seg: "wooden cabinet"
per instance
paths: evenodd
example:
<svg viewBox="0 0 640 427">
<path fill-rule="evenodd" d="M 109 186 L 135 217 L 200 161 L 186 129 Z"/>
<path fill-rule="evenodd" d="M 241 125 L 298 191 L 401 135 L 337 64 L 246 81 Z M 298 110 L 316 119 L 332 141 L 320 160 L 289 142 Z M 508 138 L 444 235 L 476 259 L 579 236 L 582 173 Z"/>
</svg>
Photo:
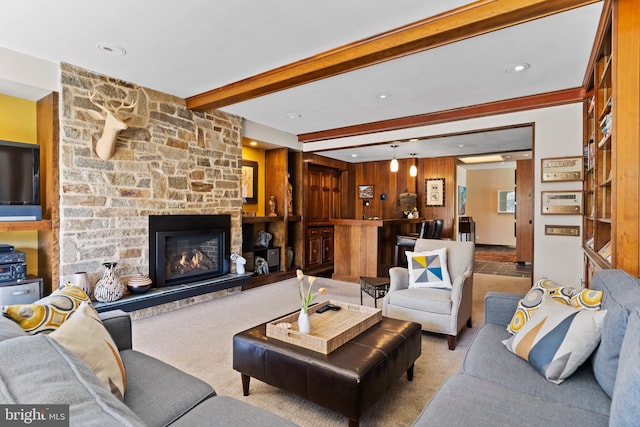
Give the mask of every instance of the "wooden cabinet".
<svg viewBox="0 0 640 427">
<path fill-rule="evenodd" d="M 324 264 L 333 264 L 334 244 L 334 233 L 333 226 L 319 226 L 317 227 L 308 227 L 306 235 L 306 251 L 307 257 L 306 262 L 306 266 L 312 268 L 319 267 Z"/>
<path fill-rule="evenodd" d="M 306 195 L 307 199 L 307 221 L 312 222 L 327 221 L 333 218 L 340 218 L 340 200 L 341 195 L 340 180 L 341 171 L 316 165 L 309 165 L 307 172 L 308 185 Z"/>
<path fill-rule="evenodd" d="M 640 247 L 640 207 L 638 203 L 640 180 L 638 173 L 640 154 L 640 52 L 637 48 L 640 43 L 640 11 L 635 0 L 606 1 L 592 57 L 593 61 L 585 79 L 587 92 L 589 96 L 584 108 L 584 149 L 585 167 L 584 192 L 583 247 L 585 255 L 585 270 L 584 275 L 587 285 L 594 271 L 605 268 L 621 268 L 633 275 L 639 275 Z"/>
</svg>

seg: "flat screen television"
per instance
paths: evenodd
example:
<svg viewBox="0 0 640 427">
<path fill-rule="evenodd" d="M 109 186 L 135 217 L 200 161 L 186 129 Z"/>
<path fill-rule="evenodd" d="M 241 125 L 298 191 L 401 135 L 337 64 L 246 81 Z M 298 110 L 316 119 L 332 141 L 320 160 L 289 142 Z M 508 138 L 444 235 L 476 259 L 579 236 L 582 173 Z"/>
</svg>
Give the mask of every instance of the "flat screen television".
<svg viewBox="0 0 640 427">
<path fill-rule="evenodd" d="M 40 195 L 40 154 L 38 145 L 0 140 L 0 221 L 15 220 L 41 220 Z"/>
</svg>

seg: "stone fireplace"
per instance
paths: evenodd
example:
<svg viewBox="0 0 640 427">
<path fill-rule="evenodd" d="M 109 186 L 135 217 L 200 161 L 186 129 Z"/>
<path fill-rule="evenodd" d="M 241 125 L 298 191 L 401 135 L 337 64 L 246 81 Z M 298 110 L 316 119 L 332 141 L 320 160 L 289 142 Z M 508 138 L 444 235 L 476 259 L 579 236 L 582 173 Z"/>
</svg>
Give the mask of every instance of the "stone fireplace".
<svg viewBox="0 0 640 427">
<path fill-rule="evenodd" d="M 217 283 L 205 289 L 208 293 L 224 288 L 225 277 L 233 274 L 235 267 L 230 265 L 229 253 L 242 251 L 242 201 L 241 194 L 242 118 L 219 111 L 197 112 L 187 109 L 183 99 L 63 63 L 61 67 L 60 126 L 60 152 L 58 157 L 60 174 L 60 266 L 61 282 L 72 279 L 74 272 L 87 271 L 93 284 L 102 276 L 103 262 L 117 262 L 116 273 L 125 284 L 130 277 L 138 273 L 156 275 L 151 270 L 149 218 L 154 216 L 179 217 L 185 215 L 203 216 L 220 215 L 227 217 L 229 225 L 220 241 L 224 253 L 210 252 L 200 265 L 211 265 L 217 276 L 209 280 Z M 95 145 L 103 130 L 103 123 L 91 117 L 87 111 L 98 108 L 89 101 L 89 90 L 97 90 L 105 101 L 113 103 L 123 99 L 134 99 L 138 102 L 129 115 L 129 127 L 118 134 L 114 157 L 103 161 L 95 154 Z M 177 271 L 165 281 L 165 293 L 184 285 L 176 285 Z M 201 282 L 200 270 L 193 270 L 189 281 Z M 187 251 L 207 252 L 204 241 Z M 178 248 L 183 242 L 173 235 L 166 235 Z"/>
</svg>

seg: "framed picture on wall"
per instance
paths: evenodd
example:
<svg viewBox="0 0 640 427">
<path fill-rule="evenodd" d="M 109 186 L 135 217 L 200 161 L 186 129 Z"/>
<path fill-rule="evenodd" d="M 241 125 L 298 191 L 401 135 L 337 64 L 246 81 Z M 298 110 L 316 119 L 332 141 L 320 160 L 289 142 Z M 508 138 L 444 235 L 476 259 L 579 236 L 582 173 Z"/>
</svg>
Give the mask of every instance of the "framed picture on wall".
<svg viewBox="0 0 640 427">
<path fill-rule="evenodd" d="M 445 192 L 445 178 L 432 178 L 430 179 L 425 179 L 425 203 L 427 207 L 443 207 L 445 202 L 444 198 Z"/>
<path fill-rule="evenodd" d="M 583 157 L 579 156 L 575 157 L 566 157 L 541 159 L 541 172 L 542 182 L 569 181 L 583 181 Z"/>
<path fill-rule="evenodd" d="M 258 162 L 252 161 L 246 161 L 242 160 L 242 172 L 241 185 L 243 204 L 257 204 L 258 182 Z"/>
<path fill-rule="evenodd" d="M 374 186 L 372 185 L 359 185 L 358 188 L 358 195 L 360 199 L 373 199 L 374 197 Z"/>
</svg>

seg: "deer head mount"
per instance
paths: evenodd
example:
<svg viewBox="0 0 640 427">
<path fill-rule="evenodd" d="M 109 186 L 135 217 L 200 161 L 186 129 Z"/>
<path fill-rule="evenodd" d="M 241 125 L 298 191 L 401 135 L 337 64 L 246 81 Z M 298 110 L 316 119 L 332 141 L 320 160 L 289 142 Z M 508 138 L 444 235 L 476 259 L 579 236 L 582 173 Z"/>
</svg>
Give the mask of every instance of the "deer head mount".
<svg viewBox="0 0 640 427">
<path fill-rule="evenodd" d="M 89 98 L 91 103 L 99 108 L 101 112 L 93 110 L 88 110 L 88 113 L 95 119 L 105 121 L 103 133 L 97 142 L 95 150 L 100 159 L 106 160 L 110 159 L 113 155 L 115 151 L 115 145 L 118 132 L 121 130 L 127 129 L 130 118 L 124 118 L 120 115 L 121 110 L 132 110 L 138 102 L 134 100 L 128 101 L 128 96 L 117 106 L 110 109 L 106 108 L 103 104 L 96 102 L 97 90 L 89 91 Z"/>
</svg>

